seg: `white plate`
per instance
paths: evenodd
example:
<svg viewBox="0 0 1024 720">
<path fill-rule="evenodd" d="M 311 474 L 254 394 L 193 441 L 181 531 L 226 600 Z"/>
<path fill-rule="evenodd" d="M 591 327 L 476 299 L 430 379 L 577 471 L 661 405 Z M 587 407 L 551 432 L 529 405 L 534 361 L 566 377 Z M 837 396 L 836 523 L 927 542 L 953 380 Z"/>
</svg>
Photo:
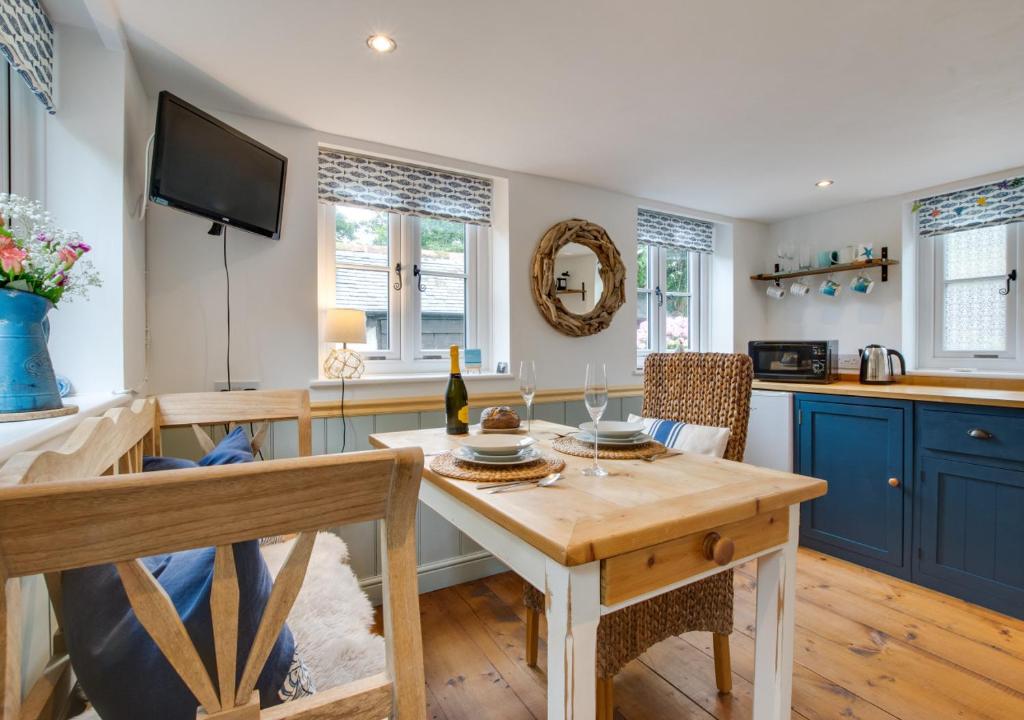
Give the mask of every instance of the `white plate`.
<svg viewBox="0 0 1024 720">
<path fill-rule="evenodd" d="M 524 464 L 535 461 L 541 457 L 541 453 L 534 448 L 527 448 L 518 454 L 510 456 L 485 456 L 477 455 L 467 448 L 460 448 L 452 452 L 454 456 L 460 460 L 483 465 L 515 465 Z"/>
<path fill-rule="evenodd" d="M 598 429 L 597 434 L 600 439 L 609 438 L 631 438 L 643 432 L 643 424 L 638 422 L 610 421 L 603 421 L 598 423 Z M 583 431 L 591 435 L 594 434 L 594 422 L 584 422 L 578 426 Z"/>
<path fill-rule="evenodd" d="M 459 441 L 461 446 L 479 455 L 496 456 L 513 456 L 528 448 L 536 442 L 532 437 L 521 437 L 496 434 L 494 435 L 472 435 Z"/>
<path fill-rule="evenodd" d="M 614 446 L 629 447 L 638 445 L 653 441 L 653 437 L 644 433 L 640 433 L 637 435 L 626 438 L 612 438 L 598 437 L 598 446 Z M 583 432 L 575 434 L 575 439 L 583 443 L 592 445 L 594 441 L 593 435 Z"/>
</svg>

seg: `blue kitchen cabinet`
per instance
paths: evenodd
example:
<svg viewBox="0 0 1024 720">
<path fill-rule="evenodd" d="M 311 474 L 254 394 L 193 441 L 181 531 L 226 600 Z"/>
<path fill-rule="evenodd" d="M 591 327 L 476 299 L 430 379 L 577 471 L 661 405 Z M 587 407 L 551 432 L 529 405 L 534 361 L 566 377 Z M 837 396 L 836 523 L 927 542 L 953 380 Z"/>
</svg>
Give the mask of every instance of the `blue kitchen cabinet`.
<svg viewBox="0 0 1024 720">
<path fill-rule="evenodd" d="M 1024 617 L 1024 439 L 1024 412 L 971 406 L 920 405 L 917 410 L 918 476 L 916 518 L 917 552 L 913 560 L 913 581 L 1017 617 Z"/>
<path fill-rule="evenodd" d="M 799 393 L 796 400 L 797 422 L 796 452 L 798 472 L 826 480 L 829 484 L 827 495 L 801 505 L 800 541 L 803 545 L 903 578 L 910 578 L 911 523 L 913 472 L 913 404 L 905 401 L 885 401 Z"/>
</svg>

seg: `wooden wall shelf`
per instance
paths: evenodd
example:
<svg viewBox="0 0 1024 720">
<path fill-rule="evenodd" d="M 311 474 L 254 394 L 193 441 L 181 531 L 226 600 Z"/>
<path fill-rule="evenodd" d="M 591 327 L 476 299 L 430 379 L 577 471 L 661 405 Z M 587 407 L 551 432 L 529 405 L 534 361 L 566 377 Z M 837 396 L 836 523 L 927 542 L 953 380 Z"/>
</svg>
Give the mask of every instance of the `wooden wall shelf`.
<svg viewBox="0 0 1024 720">
<path fill-rule="evenodd" d="M 887 247 L 882 247 L 882 258 L 849 263 L 835 264 L 827 267 L 806 269 L 790 272 L 763 273 L 749 276 L 751 280 L 772 281 L 777 282 L 784 279 L 796 278 L 816 275 L 829 274 L 836 272 L 867 270 L 878 267 L 882 269 L 881 278 L 882 282 L 888 282 L 888 267 L 900 264 L 897 260 L 887 258 Z"/>
</svg>

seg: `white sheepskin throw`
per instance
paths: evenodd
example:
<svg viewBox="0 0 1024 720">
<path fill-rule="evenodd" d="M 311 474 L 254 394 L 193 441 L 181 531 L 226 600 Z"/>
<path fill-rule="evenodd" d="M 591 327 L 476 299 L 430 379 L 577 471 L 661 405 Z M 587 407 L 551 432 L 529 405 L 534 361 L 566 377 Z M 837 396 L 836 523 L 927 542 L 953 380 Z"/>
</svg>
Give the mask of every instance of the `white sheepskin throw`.
<svg viewBox="0 0 1024 720">
<path fill-rule="evenodd" d="M 348 550 L 343 540 L 331 533 L 318 533 L 303 584 L 287 622 L 294 636 L 298 653 L 308 668 L 318 692 L 381 672 L 385 666 L 385 639 L 370 632 L 374 619 L 370 601 L 360 588 L 356 577 L 348 564 Z M 261 548 L 271 574 L 276 577 L 294 542 L 265 545 Z"/>
</svg>

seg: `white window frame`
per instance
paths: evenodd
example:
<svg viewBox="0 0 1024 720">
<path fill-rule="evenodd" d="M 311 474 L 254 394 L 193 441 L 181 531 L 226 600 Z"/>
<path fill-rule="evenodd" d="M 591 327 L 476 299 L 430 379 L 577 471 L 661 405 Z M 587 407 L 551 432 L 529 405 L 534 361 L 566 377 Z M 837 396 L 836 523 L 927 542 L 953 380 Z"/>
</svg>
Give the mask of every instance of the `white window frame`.
<svg viewBox="0 0 1024 720">
<path fill-rule="evenodd" d="M 666 341 L 667 316 L 666 303 L 669 296 L 689 298 L 690 310 L 689 347 L 684 351 L 697 352 L 708 346 L 708 289 L 710 274 L 710 254 L 688 251 L 689 293 L 662 291 L 660 298 L 657 289 L 667 287 L 667 253 L 670 248 L 642 242 L 637 247 L 646 247 L 648 254 L 648 288 L 637 288 L 637 303 L 641 302 L 641 295 L 646 294 L 650 299 L 648 309 L 648 329 L 649 347 L 645 349 L 637 348 L 637 368 L 643 368 L 647 355 L 652 353 L 669 352 Z"/>
<path fill-rule="evenodd" d="M 336 295 L 336 272 L 339 267 L 388 273 L 389 348 L 385 350 L 359 350 L 366 363 L 367 374 L 405 374 L 445 372 L 449 369 L 447 348 L 423 350 L 420 346 L 422 323 L 422 298 L 413 267 L 421 267 L 420 218 L 389 212 L 389 266 L 385 267 L 355 263 L 337 263 L 335 251 L 335 205 L 321 204 L 319 236 L 321 244 L 321 257 L 330 262 L 330 296 L 332 304 Z M 492 365 L 488 319 L 490 315 L 490 228 L 466 223 L 466 269 L 464 273 L 450 273 L 437 270 L 423 270 L 422 285 L 427 286 L 431 277 L 457 277 L 466 279 L 466 339 L 463 347 L 482 349 L 482 368 Z M 400 284 L 395 265 L 401 263 Z"/>
<path fill-rule="evenodd" d="M 1024 316 L 1019 282 L 1010 282 L 1010 292 L 1007 298 L 1007 335 L 1006 350 L 1002 352 L 944 351 L 942 347 L 944 312 L 944 234 L 918 238 L 919 291 L 918 296 L 918 366 L 922 369 L 991 371 L 996 372 L 1019 372 L 1024 370 L 1024 354 L 1021 347 L 1022 334 L 1017 325 Z M 1019 276 L 1024 268 L 1024 222 L 1006 224 L 1007 234 L 1007 267 L 1018 271 Z"/>
</svg>

